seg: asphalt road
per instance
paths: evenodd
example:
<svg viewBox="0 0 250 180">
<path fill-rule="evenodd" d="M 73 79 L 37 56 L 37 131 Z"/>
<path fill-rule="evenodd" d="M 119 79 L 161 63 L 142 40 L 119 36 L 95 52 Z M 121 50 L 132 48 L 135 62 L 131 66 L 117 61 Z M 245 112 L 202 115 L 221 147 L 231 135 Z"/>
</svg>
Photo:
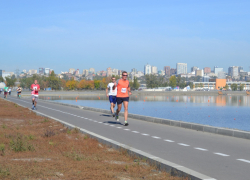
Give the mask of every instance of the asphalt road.
<svg viewBox="0 0 250 180">
<path fill-rule="evenodd" d="M 128 118 L 129 126 L 123 126 L 124 120 L 122 116 L 119 123 L 109 114 L 105 114 L 64 106 L 42 101 L 39 101 L 37 107 L 39 112 L 46 114 L 90 131 L 119 142 L 143 151 L 166 160 L 186 167 L 203 174 L 219 180 L 250 180 L 250 141 L 248 140 L 201 132 L 176 127 L 152 123 Z M 26 107 L 31 107 L 31 98 L 18 99 L 13 96 L 9 96 L 8 100 L 18 103 Z"/>
</svg>

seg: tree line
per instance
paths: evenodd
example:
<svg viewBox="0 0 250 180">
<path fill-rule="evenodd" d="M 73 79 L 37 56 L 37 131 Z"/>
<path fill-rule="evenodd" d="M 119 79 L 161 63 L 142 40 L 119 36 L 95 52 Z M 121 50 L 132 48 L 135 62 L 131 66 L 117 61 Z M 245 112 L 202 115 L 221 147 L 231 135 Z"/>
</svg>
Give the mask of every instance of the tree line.
<svg viewBox="0 0 250 180">
<path fill-rule="evenodd" d="M 61 79 L 52 71 L 52 72 L 48 77 L 36 75 L 36 74 L 31 77 L 21 78 L 19 80 L 19 84 L 16 86 L 20 86 L 23 88 L 29 89 L 30 87 L 34 82 L 34 80 L 37 80 L 39 85 L 40 85 L 41 89 L 50 88 L 53 90 L 81 90 L 85 89 L 92 90 L 96 89 L 97 90 L 103 90 L 107 88 L 107 84 L 111 82 L 111 78 L 114 77 L 117 79 L 121 78 L 119 76 L 105 77 L 97 77 L 93 80 L 89 80 L 81 79 L 80 81 L 74 80 L 74 78 L 69 79 L 65 80 L 65 78 Z M 0 79 L 1 82 L 5 82 L 6 85 L 10 87 L 14 87 L 16 81 L 17 83 L 18 79 L 16 79 L 14 75 L 11 77 L 6 77 L 5 80 L 1 77 L 3 79 Z M 137 78 L 135 77 L 133 82 L 130 82 L 130 86 L 134 89 L 138 89 L 140 85 L 138 82 Z"/>
</svg>

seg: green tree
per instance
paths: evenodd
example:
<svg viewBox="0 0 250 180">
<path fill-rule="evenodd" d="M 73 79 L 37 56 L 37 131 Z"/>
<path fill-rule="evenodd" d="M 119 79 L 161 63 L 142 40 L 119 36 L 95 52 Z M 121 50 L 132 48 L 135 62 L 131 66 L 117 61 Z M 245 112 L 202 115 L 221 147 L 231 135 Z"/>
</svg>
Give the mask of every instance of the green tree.
<svg viewBox="0 0 250 180">
<path fill-rule="evenodd" d="M 245 86 L 245 84 L 240 84 L 239 88 L 241 92 L 242 90 L 243 92 L 243 90 Z"/>
<path fill-rule="evenodd" d="M 169 86 L 171 86 L 173 88 L 177 87 L 176 86 L 176 77 L 175 76 L 171 76 L 169 79 Z"/>
<path fill-rule="evenodd" d="M 4 82 L 4 80 L 2 76 L 0 76 L 0 82 Z"/>
<path fill-rule="evenodd" d="M 153 88 L 158 87 L 157 77 L 155 75 L 151 74 L 149 75 L 147 75 L 145 76 L 146 80 L 146 84 L 147 88 Z"/>
<path fill-rule="evenodd" d="M 10 77 L 6 77 L 5 80 L 6 78 L 6 82 L 7 86 L 12 87 L 14 87 L 16 80 L 16 78 L 13 78 L 13 79 Z"/>
<path fill-rule="evenodd" d="M 140 86 L 139 82 L 138 81 L 137 77 L 134 76 L 133 83 L 132 82 L 132 87 L 137 90 Z"/>
<path fill-rule="evenodd" d="M 100 85 L 101 81 L 99 80 L 94 80 L 94 85 L 95 89 L 100 89 Z"/>
<path fill-rule="evenodd" d="M 233 91 L 237 91 L 238 87 L 239 86 L 235 83 L 231 84 L 231 90 Z"/>
<path fill-rule="evenodd" d="M 54 90 L 56 90 L 60 89 L 61 86 L 60 85 L 61 82 L 59 78 L 57 77 L 56 76 L 54 72 L 55 71 L 52 71 L 47 80 L 48 80 L 48 83 L 49 87 L 50 87 Z"/>
<path fill-rule="evenodd" d="M 224 88 L 227 90 L 229 89 L 229 87 L 227 83 Z"/>
</svg>

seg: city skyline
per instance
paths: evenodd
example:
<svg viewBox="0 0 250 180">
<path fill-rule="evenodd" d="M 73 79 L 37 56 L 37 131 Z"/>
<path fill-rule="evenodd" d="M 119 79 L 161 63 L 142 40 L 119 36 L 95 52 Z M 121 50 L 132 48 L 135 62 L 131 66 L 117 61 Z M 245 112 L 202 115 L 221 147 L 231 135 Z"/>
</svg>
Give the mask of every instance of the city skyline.
<svg viewBox="0 0 250 180">
<path fill-rule="evenodd" d="M 1 63 L 1 68 L 10 71 L 17 69 L 35 69 L 39 67 L 51 67 L 57 73 L 67 70 L 69 65 L 89 68 L 94 65 L 96 70 L 105 69 L 109 64 L 118 69 L 129 69 L 133 67 L 139 70 L 143 70 L 142 64 L 149 63 L 159 68 L 167 65 L 173 67 L 178 62 L 186 62 L 189 66 L 208 67 L 218 66 L 225 69 L 229 66 L 243 66 L 245 70 L 249 68 L 250 56 L 250 39 L 249 32 L 250 26 L 249 1 L 188 1 L 171 2 L 167 1 L 130 1 L 115 3 L 109 0 L 104 2 L 100 1 L 95 2 L 79 1 L 72 3 L 68 1 L 55 1 L 46 3 L 29 1 L 12 3 L 7 1 L 0 2 L 0 19 L 1 23 L 0 34 L 0 43 Z"/>
</svg>

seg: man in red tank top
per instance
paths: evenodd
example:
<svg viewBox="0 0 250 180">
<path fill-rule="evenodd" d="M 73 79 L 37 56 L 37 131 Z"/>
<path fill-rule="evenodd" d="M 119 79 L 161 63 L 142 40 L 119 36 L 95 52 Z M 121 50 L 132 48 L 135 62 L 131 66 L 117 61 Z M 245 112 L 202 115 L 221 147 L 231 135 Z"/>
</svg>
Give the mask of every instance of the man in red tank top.
<svg viewBox="0 0 250 180">
<path fill-rule="evenodd" d="M 128 75 L 126 71 L 123 71 L 122 74 L 122 79 L 117 80 L 114 84 L 113 88 L 116 88 L 117 86 L 117 102 L 118 108 L 117 108 L 115 117 L 118 122 L 119 120 L 119 111 L 120 113 L 122 106 L 122 102 L 124 106 L 124 112 L 125 124 L 123 125 L 128 126 L 127 118 L 128 116 L 128 111 L 129 95 L 132 95 L 129 84 L 129 80 L 128 82 L 127 77 Z"/>
</svg>

